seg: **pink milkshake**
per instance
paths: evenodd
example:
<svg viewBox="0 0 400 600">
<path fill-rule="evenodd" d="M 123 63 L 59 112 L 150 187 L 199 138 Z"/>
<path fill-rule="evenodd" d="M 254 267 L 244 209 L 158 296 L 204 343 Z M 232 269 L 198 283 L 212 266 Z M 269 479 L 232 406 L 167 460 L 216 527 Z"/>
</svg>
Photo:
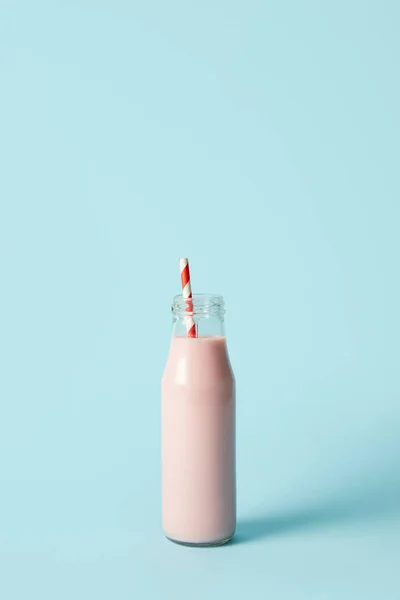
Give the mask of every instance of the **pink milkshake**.
<svg viewBox="0 0 400 600">
<path fill-rule="evenodd" d="M 219 296 L 193 296 L 193 316 L 198 332 L 198 337 L 188 337 L 185 331 L 185 306 L 182 297 L 174 298 L 174 330 L 168 359 L 162 381 L 162 513 L 164 534 L 171 540 L 192 545 L 216 545 L 228 541 L 234 534 L 236 519 L 235 462 L 235 388 L 234 379 L 227 352 L 226 341 L 223 335 L 223 299 Z"/>
</svg>

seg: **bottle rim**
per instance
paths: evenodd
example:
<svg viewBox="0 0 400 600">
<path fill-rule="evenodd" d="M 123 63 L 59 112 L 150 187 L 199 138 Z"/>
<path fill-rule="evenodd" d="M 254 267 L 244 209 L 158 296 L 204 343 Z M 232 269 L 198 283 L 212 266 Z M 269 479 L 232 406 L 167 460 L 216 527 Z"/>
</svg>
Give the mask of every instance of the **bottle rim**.
<svg viewBox="0 0 400 600">
<path fill-rule="evenodd" d="M 221 294 L 211 293 L 199 293 L 193 295 L 191 299 L 184 299 L 181 293 L 175 296 L 174 295 L 171 311 L 175 314 L 185 316 L 183 315 L 196 314 L 224 314 L 225 311 L 224 306 L 224 299 Z"/>
</svg>

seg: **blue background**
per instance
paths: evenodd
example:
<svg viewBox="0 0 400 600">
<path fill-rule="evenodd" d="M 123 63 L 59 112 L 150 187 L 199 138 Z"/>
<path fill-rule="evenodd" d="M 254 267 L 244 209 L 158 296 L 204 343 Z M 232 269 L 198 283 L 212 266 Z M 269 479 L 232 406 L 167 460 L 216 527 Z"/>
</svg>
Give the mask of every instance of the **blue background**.
<svg viewBox="0 0 400 600">
<path fill-rule="evenodd" d="M 387 1 L 284 2 L 75 0 L 2 1 L 0 7 L 0 275 L 0 597 L 5 600 L 172 598 L 376 599 L 399 599 L 398 565 L 400 548 L 399 251 L 400 12 L 398 3 Z M 169 346 L 171 297 L 179 291 L 179 256 L 190 256 L 194 291 L 219 291 L 226 297 L 229 346 L 238 384 L 238 533 L 233 544 L 212 550 L 185 549 L 165 541 L 160 528 L 159 383 Z"/>
</svg>

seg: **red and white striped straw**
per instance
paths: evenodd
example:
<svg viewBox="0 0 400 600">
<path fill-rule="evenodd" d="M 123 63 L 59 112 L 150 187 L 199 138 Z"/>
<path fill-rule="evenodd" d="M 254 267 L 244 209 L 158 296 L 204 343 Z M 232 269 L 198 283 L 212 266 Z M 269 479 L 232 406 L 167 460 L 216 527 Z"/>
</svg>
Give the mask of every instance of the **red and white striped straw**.
<svg viewBox="0 0 400 600">
<path fill-rule="evenodd" d="M 183 298 L 191 300 L 192 298 L 192 293 L 190 277 L 189 263 L 187 258 L 180 258 L 180 266 Z M 192 315 L 185 317 L 187 333 L 189 337 L 196 338 L 197 336 L 197 328 Z M 186 312 L 193 312 L 193 304 L 191 301 L 186 303 Z"/>
</svg>

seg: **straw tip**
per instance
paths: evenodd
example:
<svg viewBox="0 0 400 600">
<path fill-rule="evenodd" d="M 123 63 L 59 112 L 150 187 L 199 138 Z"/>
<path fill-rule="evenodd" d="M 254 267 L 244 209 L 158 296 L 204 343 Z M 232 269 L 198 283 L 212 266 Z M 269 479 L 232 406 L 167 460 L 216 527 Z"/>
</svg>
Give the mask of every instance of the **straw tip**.
<svg viewBox="0 0 400 600">
<path fill-rule="evenodd" d="M 180 266 L 183 267 L 187 265 L 188 263 L 188 258 L 180 258 Z"/>
</svg>

